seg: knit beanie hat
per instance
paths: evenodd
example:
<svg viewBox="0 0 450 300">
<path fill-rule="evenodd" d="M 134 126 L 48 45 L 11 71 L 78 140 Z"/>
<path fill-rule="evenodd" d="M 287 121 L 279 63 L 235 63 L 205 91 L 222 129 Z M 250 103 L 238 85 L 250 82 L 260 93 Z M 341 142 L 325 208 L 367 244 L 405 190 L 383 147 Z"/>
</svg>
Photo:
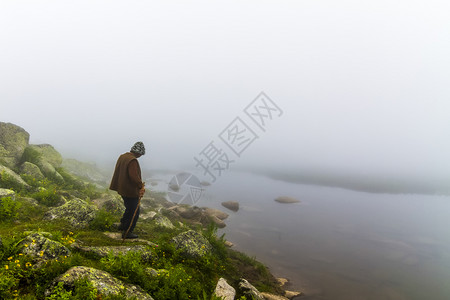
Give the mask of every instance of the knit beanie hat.
<svg viewBox="0 0 450 300">
<path fill-rule="evenodd" d="M 145 153 L 145 148 L 143 143 L 139 141 L 140 142 L 136 142 L 131 149 L 130 152 L 142 155 L 146 154 Z"/>
</svg>

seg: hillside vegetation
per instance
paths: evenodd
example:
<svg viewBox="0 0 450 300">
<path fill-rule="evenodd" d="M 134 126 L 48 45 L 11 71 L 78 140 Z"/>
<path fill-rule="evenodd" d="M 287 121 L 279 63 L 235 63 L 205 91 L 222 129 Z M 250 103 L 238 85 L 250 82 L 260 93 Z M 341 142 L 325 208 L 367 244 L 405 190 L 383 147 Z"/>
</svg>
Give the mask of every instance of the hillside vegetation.
<svg viewBox="0 0 450 300">
<path fill-rule="evenodd" d="M 220 299 L 217 285 L 226 281 L 230 290 L 235 290 L 235 295 L 228 299 L 264 299 L 259 292 L 284 293 L 266 267 L 254 259 L 227 247 L 224 235 L 218 238 L 216 222 L 193 222 L 178 215 L 162 193 L 148 191 L 142 200 L 141 217 L 135 230 L 140 239 L 122 241 L 117 225 L 124 210 L 122 200 L 114 193 L 85 177 L 81 178 L 61 167 L 63 158 L 51 145 L 28 145 L 28 133 L 13 124 L 0 123 L 0 299 Z"/>
</svg>

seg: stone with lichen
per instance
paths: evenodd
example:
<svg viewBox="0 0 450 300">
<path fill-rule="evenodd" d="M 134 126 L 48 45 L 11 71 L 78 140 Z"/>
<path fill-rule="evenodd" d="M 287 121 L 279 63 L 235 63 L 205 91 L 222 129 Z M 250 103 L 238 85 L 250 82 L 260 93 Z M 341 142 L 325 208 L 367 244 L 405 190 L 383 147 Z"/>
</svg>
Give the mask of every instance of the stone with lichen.
<svg viewBox="0 0 450 300">
<path fill-rule="evenodd" d="M 95 206 L 90 204 L 85 201 L 78 198 L 75 198 L 68 201 L 64 204 L 58 207 L 53 208 L 44 215 L 44 219 L 48 220 L 61 219 L 67 220 L 74 228 L 84 228 L 88 226 L 91 221 L 95 218 L 95 213 L 97 209 Z"/>
<path fill-rule="evenodd" d="M 47 260 L 69 255 L 71 252 L 68 248 L 61 243 L 50 239 L 52 235 L 48 233 L 33 232 L 27 236 L 18 244 L 19 252 L 37 259 Z"/>
<path fill-rule="evenodd" d="M 148 246 L 143 245 L 111 246 L 82 246 L 75 244 L 74 248 L 79 251 L 98 258 L 106 257 L 110 254 L 116 256 L 120 254 L 124 255 L 131 252 L 137 253 L 141 256 L 142 260 L 148 262 L 152 260 L 153 254 Z"/>
<path fill-rule="evenodd" d="M 166 217 L 162 215 L 157 215 L 154 219 L 155 224 L 159 227 L 165 228 L 168 229 L 174 229 L 175 227 L 170 220 Z"/>
<path fill-rule="evenodd" d="M 0 199 L 5 198 L 8 197 L 12 198 L 10 199 L 15 199 L 15 192 L 13 190 L 0 188 Z M 0 204 L 1 204 L 1 200 L 0 200 Z"/>
<path fill-rule="evenodd" d="M 201 234 L 193 230 L 189 230 L 178 235 L 171 240 L 171 241 L 175 246 L 178 249 L 185 255 L 192 258 L 196 258 L 201 257 L 209 253 L 212 249 L 212 247 L 208 240 Z"/>
<path fill-rule="evenodd" d="M 38 166 L 30 162 L 24 162 L 21 166 L 21 170 L 22 174 L 25 174 L 35 179 L 36 180 L 41 180 L 45 178 Z"/>
<path fill-rule="evenodd" d="M 69 291 L 74 289 L 76 280 L 86 279 L 97 291 L 99 297 L 104 296 L 117 296 L 124 295 L 126 299 L 134 298 L 136 299 L 153 300 L 153 298 L 138 286 L 125 283 L 106 272 L 93 268 L 82 266 L 77 266 L 71 268 L 67 271 L 55 279 L 50 286 L 50 288 L 46 290 L 45 294 L 46 298 L 51 296 L 54 288 L 61 282 L 64 289 Z"/>
</svg>

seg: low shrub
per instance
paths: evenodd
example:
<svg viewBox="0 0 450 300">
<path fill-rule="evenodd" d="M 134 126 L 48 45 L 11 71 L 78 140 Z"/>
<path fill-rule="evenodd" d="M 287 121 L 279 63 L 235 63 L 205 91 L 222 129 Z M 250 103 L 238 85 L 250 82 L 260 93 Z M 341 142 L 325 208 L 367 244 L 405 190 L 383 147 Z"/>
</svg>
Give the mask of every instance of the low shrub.
<svg viewBox="0 0 450 300">
<path fill-rule="evenodd" d="M 102 208 L 97 211 L 94 219 L 90 222 L 89 227 L 94 230 L 98 230 L 103 231 L 110 230 L 113 223 L 117 221 L 117 217 L 110 212 L 105 209 Z"/>
<path fill-rule="evenodd" d="M 14 200 L 10 197 L 0 198 L 0 222 L 4 221 L 8 221 L 17 217 L 18 211 L 22 204 Z"/>
</svg>

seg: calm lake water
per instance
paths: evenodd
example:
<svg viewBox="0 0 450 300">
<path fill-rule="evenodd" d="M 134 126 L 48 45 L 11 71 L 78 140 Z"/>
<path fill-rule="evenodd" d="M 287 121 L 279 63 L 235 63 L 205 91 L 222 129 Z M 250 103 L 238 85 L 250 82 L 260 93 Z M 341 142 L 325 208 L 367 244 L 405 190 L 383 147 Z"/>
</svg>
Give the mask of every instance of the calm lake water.
<svg viewBox="0 0 450 300">
<path fill-rule="evenodd" d="M 249 173 L 226 172 L 215 183 L 206 188 L 205 195 L 197 205 L 218 208 L 231 214 L 226 221 L 227 227 L 218 231 L 235 244 L 234 249 L 244 252 L 269 266 L 274 275 L 287 278 L 291 281 L 289 289 L 303 291 L 305 300 L 333 299 L 344 300 L 359 299 L 385 299 L 389 300 L 418 299 L 446 300 L 450 298 L 450 196 L 398 194 L 375 194 L 328 187 L 288 183 Z M 298 198 L 302 203 L 292 204 L 279 204 L 273 199 L 284 195 Z M 235 213 L 221 206 L 221 201 L 238 201 L 241 209 Z M 154 189 L 164 190 L 171 176 L 165 176 Z"/>
</svg>

